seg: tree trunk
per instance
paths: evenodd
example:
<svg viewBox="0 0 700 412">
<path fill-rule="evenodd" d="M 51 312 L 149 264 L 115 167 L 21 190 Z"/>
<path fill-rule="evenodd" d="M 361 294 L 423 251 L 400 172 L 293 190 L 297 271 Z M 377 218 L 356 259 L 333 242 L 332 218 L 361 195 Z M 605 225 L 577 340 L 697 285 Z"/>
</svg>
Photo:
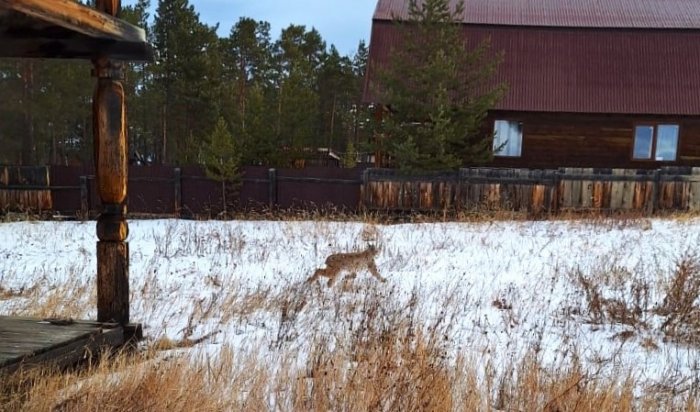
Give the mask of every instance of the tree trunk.
<svg viewBox="0 0 700 412">
<path fill-rule="evenodd" d="M 333 98 L 332 109 L 330 124 L 330 130 L 328 144 L 329 155 L 330 155 L 330 151 L 332 147 L 334 130 L 335 124 L 336 106 L 337 104 L 337 96 L 334 94 Z"/>
<path fill-rule="evenodd" d="M 23 84 L 23 100 L 25 133 L 22 142 L 22 164 L 27 165 L 32 165 L 35 161 L 35 154 L 36 150 L 35 143 L 33 116 L 33 89 L 34 85 L 33 79 L 34 71 L 33 62 L 29 60 L 25 60 L 22 64 L 23 68 L 22 72 Z"/>
<path fill-rule="evenodd" d="M 161 159 L 161 164 L 167 164 L 167 117 L 168 113 L 167 106 L 167 102 L 163 104 L 162 111 L 162 136 Z"/>
</svg>

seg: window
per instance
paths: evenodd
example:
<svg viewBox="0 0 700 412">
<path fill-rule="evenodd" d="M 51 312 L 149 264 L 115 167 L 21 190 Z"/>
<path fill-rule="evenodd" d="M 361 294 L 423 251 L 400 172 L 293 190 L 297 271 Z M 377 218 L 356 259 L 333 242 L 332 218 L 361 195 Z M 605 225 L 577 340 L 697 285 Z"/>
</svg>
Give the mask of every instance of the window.
<svg viewBox="0 0 700 412">
<path fill-rule="evenodd" d="M 495 123 L 494 130 L 495 134 L 493 148 L 495 156 L 514 157 L 520 157 L 522 150 L 522 125 L 520 122 L 500 120 L 496 120 Z"/>
<path fill-rule="evenodd" d="M 654 126 L 650 125 L 641 125 L 635 127 L 635 134 L 633 154 L 633 159 L 638 160 L 676 161 L 679 131 L 679 126 L 675 124 L 659 124 Z"/>
</svg>

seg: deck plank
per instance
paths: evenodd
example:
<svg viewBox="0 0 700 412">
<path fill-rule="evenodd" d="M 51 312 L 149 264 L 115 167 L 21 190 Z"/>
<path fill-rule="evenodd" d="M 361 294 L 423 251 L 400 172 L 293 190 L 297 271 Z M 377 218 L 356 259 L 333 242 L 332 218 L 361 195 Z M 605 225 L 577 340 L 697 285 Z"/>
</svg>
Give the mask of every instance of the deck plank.
<svg viewBox="0 0 700 412">
<path fill-rule="evenodd" d="M 102 346 L 120 346 L 123 342 L 123 330 L 120 326 L 113 324 L 102 324 L 94 322 L 67 322 L 67 324 L 56 324 L 38 319 L 0 316 L 0 373 L 14 370 L 22 364 L 46 362 L 51 362 L 60 366 L 66 366 L 70 363 L 80 360 L 84 355 L 85 351 L 96 351 Z"/>
</svg>

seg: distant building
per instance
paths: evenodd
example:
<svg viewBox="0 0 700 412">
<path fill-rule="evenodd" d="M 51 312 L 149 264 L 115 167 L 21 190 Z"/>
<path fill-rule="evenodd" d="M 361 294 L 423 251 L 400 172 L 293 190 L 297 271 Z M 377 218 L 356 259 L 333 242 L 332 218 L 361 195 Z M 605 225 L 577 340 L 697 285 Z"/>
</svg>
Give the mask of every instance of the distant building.
<svg viewBox="0 0 700 412">
<path fill-rule="evenodd" d="M 555 167 L 652 168 L 668 165 L 700 166 L 700 0 L 601 0 L 465 0 L 466 9 L 463 27 L 464 35 L 474 43 L 490 37 L 493 51 L 502 51 L 505 56 L 493 80 L 508 83 L 509 89 L 504 98 L 490 113 L 487 126 L 496 132 L 496 145 L 505 144 L 493 161 L 494 166 L 545 168 Z M 376 79 L 377 68 L 387 62 L 392 48 L 401 42 L 400 32 L 391 19 L 407 17 L 408 0 L 379 0 L 373 19 L 368 72 L 364 94 L 365 102 L 377 102 L 370 86 Z"/>
</svg>

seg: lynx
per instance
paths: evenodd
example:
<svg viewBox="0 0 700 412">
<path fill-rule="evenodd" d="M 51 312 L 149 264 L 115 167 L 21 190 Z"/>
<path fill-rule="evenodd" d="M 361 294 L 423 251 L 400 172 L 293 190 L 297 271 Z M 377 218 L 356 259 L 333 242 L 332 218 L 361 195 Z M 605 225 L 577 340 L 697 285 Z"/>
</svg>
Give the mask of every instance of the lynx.
<svg viewBox="0 0 700 412">
<path fill-rule="evenodd" d="M 378 280 L 386 283 L 386 279 L 381 276 L 378 271 L 374 259 L 378 252 L 374 246 L 371 246 L 363 252 L 345 253 L 338 253 L 329 255 L 325 262 L 327 268 L 321 269 L 317 269 L 315 273 L 305 282 L 310 283 L 323 276 L 328 278 L 327 286 L 332 287 L 341 272 L 346 271 L 350 273 L 345 279 L 349 282 L 356 277 L 358 271 L 365 268 Z"/>
</svg>

